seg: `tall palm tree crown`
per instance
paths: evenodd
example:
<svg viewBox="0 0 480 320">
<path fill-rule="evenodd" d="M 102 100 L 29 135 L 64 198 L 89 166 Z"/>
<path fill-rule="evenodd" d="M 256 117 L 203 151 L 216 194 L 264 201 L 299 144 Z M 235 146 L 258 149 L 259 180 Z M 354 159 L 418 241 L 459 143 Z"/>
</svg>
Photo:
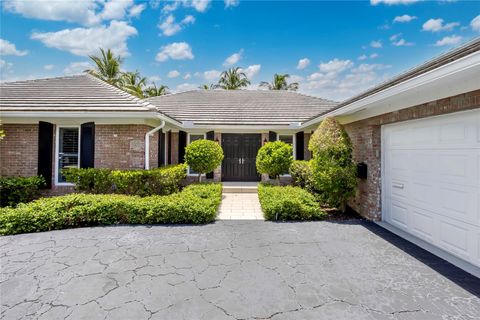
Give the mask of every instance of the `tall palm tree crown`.
<svg viewBox="0 0 480 320">
<path fill-rule="evenodd" d="M 296 82 L 295 82 L 288 84 L 286 79 L 290 77 L 290 75 L 288 74 L 275 74 L 272 83 L 270 83 L 263 81 L 260 84 L 261 87 L 266 87 L 270 90 L 287 90 L 296 91 L 300 85 Z"/>
<path fill-rule="evenodd" d="M 101 53 L 101 57 L 92 55 L 88 57 L 95 63 L 96 69 L 90 69 L 85 71 L 88 73 L 108 83 L 113 85 L 117 85 L 119 78 L 121 74 L 120 67 L 122 60 L 120 56 L 114 56 L 114 54 L 109 48 L 106 52 L 104 49 L 100 49 Z"/>
<path fill-rule="evenodd" d="M 157 87 L 155 83 L 153 83 L 153 84 L 144 90 L 144 96 L 147 97 L 151 97 L 160 96 L 164 95 L 168 93 L 168 86 L 164 85 Z"/>
<path fill-rule="evenodd" d="M 220 78 L 216 87 L 227 90 L 236 90 L 249 85 L 250 83 L 245 73 L 241 71 L 240 67 L 234 67 L 236 68 L 231 68 L 221 73 Z"/>
<path fill-rule="evenodd" d="M 145 77 L 141 77 L 139 71 L 133 72 L 126 72 L 122 73 L 117 84 L 119 88 L 139 98 L 144 98 L 144 88 L 147 80 Z"/>
</svg>

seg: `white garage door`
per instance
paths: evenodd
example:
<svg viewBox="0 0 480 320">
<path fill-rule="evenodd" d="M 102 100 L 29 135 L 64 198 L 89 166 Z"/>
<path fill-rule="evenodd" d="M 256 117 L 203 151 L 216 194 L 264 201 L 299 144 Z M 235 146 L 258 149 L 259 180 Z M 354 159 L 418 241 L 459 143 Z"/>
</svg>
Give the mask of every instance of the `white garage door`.
<svg viewBox="0 0 480 320">
<path fill-rule="evenodd" d="M 389 125 L 382 127 L 383 171 L 382 188 L 383 192 L 382 211 L 384 221 L 476 266 L 480 266 L 480 109 L 464 112 Z"/>
</svg>

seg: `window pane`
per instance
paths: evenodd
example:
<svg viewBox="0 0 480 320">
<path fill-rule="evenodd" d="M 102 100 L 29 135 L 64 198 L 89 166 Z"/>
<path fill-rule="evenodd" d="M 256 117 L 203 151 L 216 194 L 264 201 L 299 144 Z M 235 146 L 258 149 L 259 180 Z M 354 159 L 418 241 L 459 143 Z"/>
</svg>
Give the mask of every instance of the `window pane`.
<svg viewBox="0 0 480 320">
<path fill-rule="evenodd" d="M 279 140 L 284 142 L 293 146 L 293 135 L 279 135 Z"/>
<path fill-rule="evenodd" d="M 78 154 L 79 148 L 79 128 L 59 128 L 59 143 L 58 166 L 58 170 L 57 174 L 59 182 L 66 182 L 65 177 L 61 173 L 62 169 L 69 168 L 78 168 L 79 158 Z"/>
</svg>

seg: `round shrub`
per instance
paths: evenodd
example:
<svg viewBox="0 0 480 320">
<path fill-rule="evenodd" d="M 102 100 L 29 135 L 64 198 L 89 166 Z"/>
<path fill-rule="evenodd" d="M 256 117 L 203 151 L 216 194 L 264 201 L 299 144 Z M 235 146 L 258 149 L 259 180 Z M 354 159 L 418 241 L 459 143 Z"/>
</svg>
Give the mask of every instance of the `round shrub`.
<svg viewBox="0 0 480 320">
<path fill-rule="evenodd" d="M 273 142 L 269 142 L 264 145 L 259 149 L 256 160 L 256 165 L 257 171 L 263 174 L 267 174 L 272 177 L 279 179 L 279 176 L 288 172 L 290 166 L 293 160 L 293 151 L 292 146 L 281 141 L 277 141 Z"/>
<path fill-rule="evenodd" d="M 224 157 L 223 150 L 219 144 L 213 141 L 209 140 L 201 139 L 202 140 L 197 140 L 189 144 L 185 149 L 185 160 L 188 165 L 194 171 L 198 173 L 199 183 L 201 180 L 201 175 L 211 172 L 220 165 Z"/>
<path fill-rule="evenodd" d="M 292 162 L 289 170 L 292 180 L 292 184 L 299 187 L 304 188 L 311 192 L 314 192 L 312 177 L 312 170 L 310 161 L 300 160 L 296 160 Z"/>
<path fill-rule="evenodd" d="M 340 124 L 334 118 L 325 118 L 310 139 L 309 148 L 313 153 L 312 168 L 312 180 L 315 188 L 318 192 L 319 199 L 326 204 L 331 206 L 338 207 L 344 212 L 347 200 L 354 195 L 357 182 L 356 175 L 356 168 L 353 161 L 352 154 L 352 144 L 346 132 Z"/>
</svg>

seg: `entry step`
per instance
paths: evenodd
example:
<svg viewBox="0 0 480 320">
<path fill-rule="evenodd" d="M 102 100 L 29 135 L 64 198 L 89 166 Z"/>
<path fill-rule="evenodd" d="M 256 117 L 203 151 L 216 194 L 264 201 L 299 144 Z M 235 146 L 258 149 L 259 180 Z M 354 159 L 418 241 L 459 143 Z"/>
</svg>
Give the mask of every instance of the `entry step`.
<svg viewBox="0 0 480 320">
<path fill-rule="evenodd" d="M 222 183 L 223 187 L 222 189 L 223 193 L 257 193 L 258 191 L 258 183 L 256 182 L 224 182 Z"/>
</svg>

